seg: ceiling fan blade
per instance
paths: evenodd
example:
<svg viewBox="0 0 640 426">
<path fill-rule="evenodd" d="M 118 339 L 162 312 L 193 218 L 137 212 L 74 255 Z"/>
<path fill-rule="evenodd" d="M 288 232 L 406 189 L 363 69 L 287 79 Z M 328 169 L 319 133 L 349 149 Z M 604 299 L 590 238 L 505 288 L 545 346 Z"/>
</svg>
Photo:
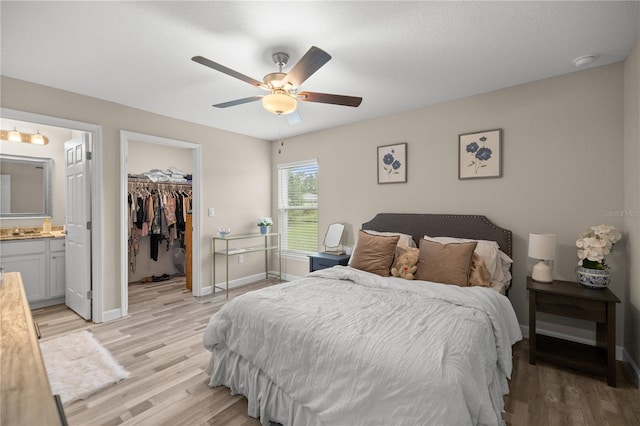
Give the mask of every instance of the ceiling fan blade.
<svg viewBox="0 0 640 426">
<path fill-rule="evenodd" d="M 225 108 L 229 107 L 243 104 L 259 100 L 263 97 L 261 96 L 253 96 L 251 97 L 243 98 L 230 101 L 217 104 L 214 104 L 213 107 L 220 108 Z"/>
<path fill-rule="evenodd" d="M 286 118 L 289 124 L 296 124 L 301 122 L 302 118 L 298 110 L 296 110 L 291 113 L 285 115 Z"/>
<path fill-rule="evenodd" d="M 293 67 L 283 80 L 283 85 L 290 83 L 296 88 L 298 87 L 307 79 L 327 62 L 332 58 L 328 53 L 317 47 L 312 46 L 298 62 Z"/>
<path fill-rule="evenodd" d="M 309 102 L 314 102 L 332 104 L 345 106 L 358 107 L 362 101 L 362 97 L 357 97 L 341 95 L 329 94 L 313 92 L 308 92 L 299 92 L 297 95 L 299 100 Z"/>
<path fill-rule="evenodd" d="M 259 87 L 263 87 L 264 83 L 231 69 L 208 59 L 201 56 L 195 56 L 191 59 L 196 62 L 226 74 L 255 86 Z"/>
</svg>

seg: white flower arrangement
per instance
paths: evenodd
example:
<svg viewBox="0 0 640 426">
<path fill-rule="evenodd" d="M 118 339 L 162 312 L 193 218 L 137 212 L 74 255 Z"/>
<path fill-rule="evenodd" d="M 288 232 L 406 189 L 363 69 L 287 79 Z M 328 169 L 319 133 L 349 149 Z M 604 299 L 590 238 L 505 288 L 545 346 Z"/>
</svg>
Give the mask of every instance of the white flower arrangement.
<svg viewBox="0 0 640 426">
<path fill-rule="evenodd" d="M 271 217 L 261 217 L 256 220 L 256 224 L 261 227 L 264 226 L 271 226 L 273 225 L 273 221 Z"/>
<path fill-rule="evenodd" d="M 581 233 L 579 239 L 575 242 L 578 248 L 577 253 L 579 260 L 578 265 L 590 269 L 598 269 L 602 270 L 607 269 L 604 258 L 613 250 L 613 246 L 621 239 L 621 234 L 614 226 L 602 225 L 589 227 L 590 229 Z"/>
</svg>

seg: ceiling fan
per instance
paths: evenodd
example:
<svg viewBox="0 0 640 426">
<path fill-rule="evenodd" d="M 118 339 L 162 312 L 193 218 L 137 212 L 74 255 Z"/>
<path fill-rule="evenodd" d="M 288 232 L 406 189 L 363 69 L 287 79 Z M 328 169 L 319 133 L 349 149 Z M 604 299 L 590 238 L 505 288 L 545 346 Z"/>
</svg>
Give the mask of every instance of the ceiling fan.
<svg viewBox="0 0 640 426">
<path fill-rule="evenodd" d="M 261 82 L 201 56 L 194 56 L 191 60 L 270 92 L 270 94 L 262 96 L 252 96 L 212 105 L 218 108 L 225 108 L 255 101 L 262 99 L 263 107 L 268 111 L 280 115 L 289 114 L 295 112 L 297 105 L 297 101 L 313 102 L 356 107 L 360 105 L 362 98 L 350 96 L 303 91 L 298 91 L 300 85 L 332 58 L 330 55 L 318 47 L 312 46 L 306 53 L 292 68 L 288 73 L 283 73 L 282 68 L 288 63 L 289 55 L 283 51 L 272 54 L 272 58 L 280 71 L 266 74 Z"/>
</svg>

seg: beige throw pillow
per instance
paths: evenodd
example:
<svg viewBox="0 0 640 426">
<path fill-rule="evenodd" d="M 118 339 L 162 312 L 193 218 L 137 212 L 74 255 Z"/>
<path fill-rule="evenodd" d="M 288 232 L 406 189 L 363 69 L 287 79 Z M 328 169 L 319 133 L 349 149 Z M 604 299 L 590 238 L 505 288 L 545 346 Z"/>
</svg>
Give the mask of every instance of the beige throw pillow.
<svg viewBox="0 0 640 426">
<path fill-rule="evenodd" d="M 390 276 L 390 268 L 394 260 L 395 248 L 398 242 L 399 236 L 378 236 L 372 235 L 360 230 L 356 246 L 351 258 L 351 267 L 376 274 L 382 276 Z"/>
<path fill-rule="evenodd" d="M 460 286 L 468 286 L 470 269 L 473 252 L 478 242 L 443 244 L 422 239 L 420 242 L 420 256 L 418 264 L 418 269 L 415 275 L 415 279 L 448 284 L 454 284 Z"/>
</svg>

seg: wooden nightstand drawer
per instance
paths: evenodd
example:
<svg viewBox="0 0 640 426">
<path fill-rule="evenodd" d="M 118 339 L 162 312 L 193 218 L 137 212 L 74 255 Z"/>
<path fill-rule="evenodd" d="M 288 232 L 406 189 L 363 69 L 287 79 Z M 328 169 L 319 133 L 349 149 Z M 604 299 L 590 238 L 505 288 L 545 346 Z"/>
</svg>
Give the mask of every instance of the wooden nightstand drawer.
<svg viewBox="0 0 640 426">
<path fill-rule="evenodd" d="M 606 321 L 606 304 L 596 301 L 552 294 L 538 293 L 536 301 L 536 307 L 538 311 L 567 317 L 605 323 Z"/>
</svg>

